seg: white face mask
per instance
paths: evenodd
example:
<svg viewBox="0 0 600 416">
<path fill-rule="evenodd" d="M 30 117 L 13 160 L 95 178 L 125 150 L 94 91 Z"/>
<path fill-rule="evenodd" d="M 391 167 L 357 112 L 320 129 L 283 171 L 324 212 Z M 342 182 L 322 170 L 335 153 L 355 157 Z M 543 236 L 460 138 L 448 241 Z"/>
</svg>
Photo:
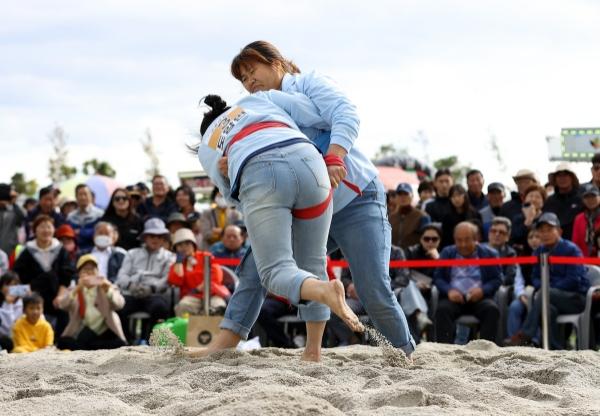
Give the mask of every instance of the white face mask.
<svg viewBox="0 0 600 416">
<path fill-rule="evenodd" d="M 215 199 L 215 203 L 217 206 L 218 207 L 222 209 L 227 208 L 228 205 L 224 197 L 220 196 L 217 196 Z"/>
<path fill-rule="evenodd" d="M 94 243 L 98 248 L 103 249 L 107 248 L 108 247 L 112 244 L 112 240 L 109 236 L 103 235 L 99 235 L 95 237 L 94 238 Z"/>
</svg>

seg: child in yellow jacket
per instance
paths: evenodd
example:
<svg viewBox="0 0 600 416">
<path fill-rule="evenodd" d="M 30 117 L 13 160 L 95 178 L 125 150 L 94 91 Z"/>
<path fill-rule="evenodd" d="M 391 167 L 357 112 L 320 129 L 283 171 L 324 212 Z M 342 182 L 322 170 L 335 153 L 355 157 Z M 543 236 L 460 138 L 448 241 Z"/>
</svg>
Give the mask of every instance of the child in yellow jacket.
<svg viewBox="0 0 600 416">
<path fill-rule="evenodd" d="M 54 333 L 50 324 L 42 317 L 43 311 L 43 299 L 37 292 L 23 298 L 23 305 L 24 315 L 15 322 L 12 333 L 13 337 L 14 349 L 11 351 L 15 353 L 28 352 L 33 352 L 47 347 L 53 345 L 54 341 Z"/>
</svg>

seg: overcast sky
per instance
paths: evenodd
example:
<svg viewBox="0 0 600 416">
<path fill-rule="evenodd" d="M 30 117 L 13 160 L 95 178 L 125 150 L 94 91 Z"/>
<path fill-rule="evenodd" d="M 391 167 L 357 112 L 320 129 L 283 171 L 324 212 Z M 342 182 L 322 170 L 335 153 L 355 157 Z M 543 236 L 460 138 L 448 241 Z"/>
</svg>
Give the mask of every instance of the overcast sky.
<svg viewBox="0 0 600 416">
<path fill-rule="evenodd" d="M 139 142 L 148 127 L 155 138 L 163 172 L 175 183 L 178 171 L 200 169 L 198 161 L 184 151 L 184 144 L 193 142 L 202 115 L 197 101 L 208 93 L 217 93 L 232 102 L 246 94 L 229 72 L 230 59 L 246 44 L 259 38 L 273 42 L 304 71 L 315 69 L 335 79 L 358 106 L 362 124 L 358 144 L 371 157 L 382 144 L 392 143 L 419 158 L 433 160 L 456 153 L 463 162 L 483 170 L 487 181 L 508 180 L 513 172 L 526 166 L 543 175 L 550 167 L 545 136 L 559 135 L 561 127 L 600 127 L 600 2 L 592 0 L 536 1 L 407 1 L 193 1 L 0 1 L 0 181 L 7 181 L 16 170 L 47 184 L 48 160 L 52 150 L 47 135 L 58 124 L 68 133 L 69 163 L 80 168 L 84 160 L 95 158 L 108 161 L 117 170 L 117 179 L 126 184 L 143 179 L 148 162 Z M 490 149 L 490 135 L 495 134 L 508 170 L 502 173 Z M 417 139 L 420 130 L 428 140 L 428 147 Z M 589 166 L 579 166 L 579 170 L 588 176 Z"/>
</svg>

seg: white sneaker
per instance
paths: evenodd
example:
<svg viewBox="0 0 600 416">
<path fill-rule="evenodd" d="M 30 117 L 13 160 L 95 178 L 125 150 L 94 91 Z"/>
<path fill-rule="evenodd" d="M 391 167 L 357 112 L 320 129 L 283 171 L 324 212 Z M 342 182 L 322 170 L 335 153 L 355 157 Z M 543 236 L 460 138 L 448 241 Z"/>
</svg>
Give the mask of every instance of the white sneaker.
<svg viewBox="0 0 600 416">
<path fill-rule="evenodd" d="M 428 318 L 427 314 L 422 312 L 419 312 L 416 317 L 417 325 L 419 332 L 420 332 L 424 331 L 427 326 L 432 325 L 432 321 Z"/>
</svg>

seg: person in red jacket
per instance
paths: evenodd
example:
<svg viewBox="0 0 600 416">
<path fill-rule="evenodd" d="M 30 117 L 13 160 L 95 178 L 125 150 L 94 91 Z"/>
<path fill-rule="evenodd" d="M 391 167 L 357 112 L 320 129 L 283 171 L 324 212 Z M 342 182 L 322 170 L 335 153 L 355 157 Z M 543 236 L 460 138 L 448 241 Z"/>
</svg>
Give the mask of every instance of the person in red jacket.
<svg viewBox="0 0 600 416">
<path fill-rule="evenodd" d="M 172 238 L 173 247 L 177 254 L 176 262 L 171 266 L 168 277 L 169 284 L 180 287 L 181 299 L 175 307 L 175 314 L 181 317 L 184 313 L 199 314 L 203 307 L 204 295 L 204 260 L 205 256 L 213 257 L 210 253 L 197 250 L 195 235 L 191 230 L 185 228 L 177 231 Z M 223 285 L 223 272 L 219 265 L 211 264 L 210 293 L 210 310 L 217 313 L 226 309 L 226 301 L 231 295 L 227 287 Z"/>
<path fill-rule="evenodd" d="M 596 256 L 597 252 L 594 242 L 594 234 L 600 227 L 600 189 L 591 183 L 587 183 L 582 186 L 582 195 L 584 211 L 575 216 L 573 228 L 572 240 L 581 250 L 584 257 L 592 256 Z"/>
</svg>

